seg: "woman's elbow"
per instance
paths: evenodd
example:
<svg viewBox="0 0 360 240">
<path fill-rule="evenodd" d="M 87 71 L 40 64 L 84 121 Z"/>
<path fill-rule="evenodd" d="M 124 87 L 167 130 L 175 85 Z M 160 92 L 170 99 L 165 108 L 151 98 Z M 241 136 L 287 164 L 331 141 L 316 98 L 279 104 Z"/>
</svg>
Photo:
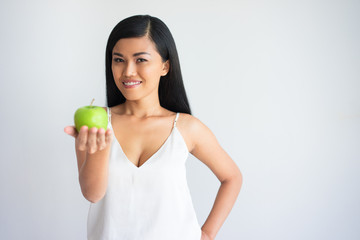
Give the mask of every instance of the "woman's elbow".
<svg viewBox="0 0 360 240">
<path fill-rule="evenodd" d="M 82 193 L 85 199 L 92 203 L 96 203 L 98 202 L 104 197 L 105 193 L 99 192 L 94 192 L 83 190 L 82 189 Z"/>
<path fill-rule="evenodd" d="M 222 182 L 223 183 L 228 183 L 232 185 L 238 189 L 239 192 L 241 188 L 243 183 L 243 176 L 240 170 L 238 169 L 239 170 L 235 172 L 237 173 L 232 174 L 232 175 Z"/>
</svg>

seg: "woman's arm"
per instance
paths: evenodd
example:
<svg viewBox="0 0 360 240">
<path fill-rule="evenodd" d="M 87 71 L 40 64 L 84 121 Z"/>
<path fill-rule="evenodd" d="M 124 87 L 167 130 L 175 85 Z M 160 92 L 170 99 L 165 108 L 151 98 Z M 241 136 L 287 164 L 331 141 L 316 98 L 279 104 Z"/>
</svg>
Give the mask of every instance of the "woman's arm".
<svg viewBox="0 0 360 240">
<path fill-rule="evenodd" d="M 89 201 L 94 203 L 102 199 L 106 192 L 108 175 L 108 160 L 110 149 L 110 145 L 112 138 L 112 134 L 111 130 L 107 130 L 94 128 L 89 129 L 84 125 L 78 134 L 73 126 L 69 126 L 64 129 L 64 131 L 75 138 L 75 147 L 77 159 L 79 175 L 79 181 L 83 195 Z"/>
<path fill-rule="evenodd" d="M 192 116 L 190 125 L 191 133 L 193 141 L 193 146 L 190 153 L 207 165 L 220 181 L 221 185 L 219 189 L 212 209 L 207 219 L 202 227 L 203 235 L 203 239 L 214 239 L 230 212 L 236 200 L 242 185 L 242 175 L 239 169 L 235 163 L 219 144 L 216 138 L 209 128 L 196 118 Z"/>
</svg>

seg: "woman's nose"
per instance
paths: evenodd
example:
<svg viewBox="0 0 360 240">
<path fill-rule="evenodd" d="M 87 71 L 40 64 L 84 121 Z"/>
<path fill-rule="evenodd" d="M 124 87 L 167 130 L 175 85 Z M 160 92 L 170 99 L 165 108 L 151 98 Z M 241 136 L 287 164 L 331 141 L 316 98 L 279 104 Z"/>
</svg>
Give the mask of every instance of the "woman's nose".
<svg viewBox="0 0 360 240">
<path fill-rule="evenodd" d="M 125 77 L 131 77 L 136 75 L 136 67 L 134 63 L 129 62 L 129 64 L 128 62 L 124 70 L 124 73 L 123 73 Z"/>
</svg>

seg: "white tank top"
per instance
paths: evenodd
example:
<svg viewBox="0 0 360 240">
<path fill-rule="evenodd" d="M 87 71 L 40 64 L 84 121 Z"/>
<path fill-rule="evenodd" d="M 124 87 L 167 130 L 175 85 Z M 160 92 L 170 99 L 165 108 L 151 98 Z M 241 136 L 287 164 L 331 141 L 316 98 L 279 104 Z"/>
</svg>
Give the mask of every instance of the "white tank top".
<svg viewBox="0 0 360 240">
<path fill-rule="evenodd" d="M 87 227 L 88 240 L 201 240 L 201 229 L 198 223 L 187 184 L 185 163 L 189 153 L 185 142 L 176 125 L 179 114 L 177 112 L 171 133 L 159 150 L 155 153 L 142 165 L 138 167 L 128 160 L 116 138 L 113 136 L 109 160 L 109 171 L 107 191 L 103 199 L 96 203 L 90 204 Z M 108 107 L 109 127 L 112 130 L 110 109 Z"/>
</svg>

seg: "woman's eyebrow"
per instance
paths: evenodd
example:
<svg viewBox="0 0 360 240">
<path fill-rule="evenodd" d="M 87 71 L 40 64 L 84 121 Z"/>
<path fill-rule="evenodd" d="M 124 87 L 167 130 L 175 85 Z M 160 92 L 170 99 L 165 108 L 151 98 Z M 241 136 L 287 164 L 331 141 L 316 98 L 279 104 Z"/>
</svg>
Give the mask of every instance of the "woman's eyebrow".
<svg viewBox="0 0 360 240">
<path fill-rule="evenodd" d="M 139 53 L 134 53 L 133 56 L 135 57 L 141 55 L 146 54 L 151 56 L 151 54 L 147 52 L 137 52 Z M 114 52 L 113 55 L 116 55 L 122 57 L 124 56 L 120 53 Z"/>
<path fill-rule="evenodd" d="M 151 54 L 147 52 L 139 52 L 134 54 L 133 55 L 133 56 L 137 56 L 141 55 L 146 54 L 151 56 Z"/>
</svg>

